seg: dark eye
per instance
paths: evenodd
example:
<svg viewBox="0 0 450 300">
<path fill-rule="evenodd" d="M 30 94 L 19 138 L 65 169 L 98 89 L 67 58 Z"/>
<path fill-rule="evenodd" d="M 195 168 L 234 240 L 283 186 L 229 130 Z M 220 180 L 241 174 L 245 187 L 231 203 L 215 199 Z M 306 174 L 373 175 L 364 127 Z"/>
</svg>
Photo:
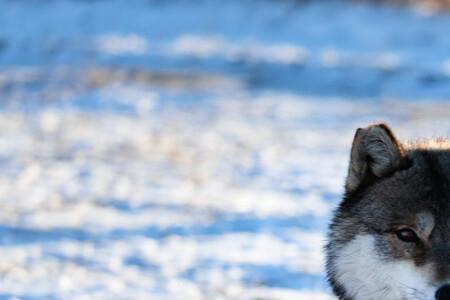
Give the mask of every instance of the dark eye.
<svg viewBox="0 0 450 300">
<path fill-rule="evenodd" d="M 419 239 L 417 235 L 413 230 L 409 229 L 402 229 L 395 232 L 397 236 L 401 241 L 411 243 L 415 243 L 419 241 Z"/>
</svg>

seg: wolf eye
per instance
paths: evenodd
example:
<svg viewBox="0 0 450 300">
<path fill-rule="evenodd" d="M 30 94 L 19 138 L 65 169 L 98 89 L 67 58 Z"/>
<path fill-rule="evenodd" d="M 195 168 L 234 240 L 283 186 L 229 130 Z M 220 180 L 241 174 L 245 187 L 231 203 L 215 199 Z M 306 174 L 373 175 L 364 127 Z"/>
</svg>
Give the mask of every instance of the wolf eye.
<svg viewBox="0 0 450 300">
<path fill-rule="evenodd" d="M 419 241 L 419 239 L 417 235 L 413 230 L 409 229 L 402 229 L 395 232 L 397 236 L 401 241 L 411 243 L 415 243 Z"/>
</svg>

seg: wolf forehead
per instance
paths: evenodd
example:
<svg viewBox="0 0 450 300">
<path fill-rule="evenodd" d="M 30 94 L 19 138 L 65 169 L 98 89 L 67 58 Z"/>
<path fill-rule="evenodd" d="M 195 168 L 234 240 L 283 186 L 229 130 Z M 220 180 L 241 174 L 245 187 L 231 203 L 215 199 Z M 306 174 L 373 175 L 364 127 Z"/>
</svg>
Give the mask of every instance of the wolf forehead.
<svg viewBox="0 0 450 300">
<path fill-rule="evenodd" d="M 385 124 L 378 124 L 357 131 L 353 144 L 344 200 L 341 206 L 341 210 L 350 212 L 353 216 L 358 215 L 366 222 L 372 222 L 379 226 L 390 226 L 395 223 L 412 224 L 427 226 L 438 224 L 441 226 L 450 227 L 450 221 L 444 218 L 450 214 L 450 142 L 442 139 L 424 140 L 413 143 L 401 143 Z"/>
</svg>

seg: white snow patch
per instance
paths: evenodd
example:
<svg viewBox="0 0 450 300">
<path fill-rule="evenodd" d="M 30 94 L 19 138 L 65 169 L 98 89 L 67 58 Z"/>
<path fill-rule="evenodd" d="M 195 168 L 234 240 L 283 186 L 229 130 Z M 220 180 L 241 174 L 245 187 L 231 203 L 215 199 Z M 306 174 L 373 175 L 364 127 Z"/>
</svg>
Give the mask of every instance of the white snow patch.
<svg viewBox="0 0 450 300">
<path fill-rule="evenodd" d="M 347 67 L 370 68 L 386 71 L 393 71 L 399 69 L 402 65 L 403 62 L 401 54 L 387 52 L 385 53 L 350 53 L 336 49 L 330 48 L 331 49 L 326 49 L 319 52 L 318 61 L 324 66 L 329 68 L 342 67 Z"/>
<path fill-rule="evenodd" d="M 136 34 L 123 35 L 113 34 L 98 36 L 95 41 L 96 49 L 101 52 L 106 54 L 113 55 L 122 55 L 126 54 L 141 55 L 146 53 L 149 49 L 149 45 L 147 40 L 141 36 Z"/>
<path fill-rule="evenodd" d="M 442 71 L 443 71 L 445 75 L 450 76 L 450 59 L 446 60 L 442 63 Z"/>
<path fill-rule="evenodd" d="M 220 57 L 231 60 L 240 60 L 256 62 L 268 62 L 286 64 L 301 64 L 305 62 L 307 58 L 307 51 L 302 47 L 292 44 L 287 43 L 281 44 L 265 44 L 254 42 L 236 42 L 228 41 L 219 36 L 209 36 L 183 35 L 173 41 L 168 47 L 173 55 L 180 55 L 191 56 L 199 58 L 203 58 Z"/>
</svg>

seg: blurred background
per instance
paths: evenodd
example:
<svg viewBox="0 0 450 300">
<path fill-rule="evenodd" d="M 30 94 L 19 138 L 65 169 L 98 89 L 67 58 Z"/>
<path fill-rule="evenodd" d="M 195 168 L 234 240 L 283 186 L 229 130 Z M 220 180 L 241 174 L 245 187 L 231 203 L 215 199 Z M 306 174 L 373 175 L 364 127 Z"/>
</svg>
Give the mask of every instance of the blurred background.
<svg viewBox="0 0 450 300">
<path fill-rule="evenodd" d="M 102 1 L 60 0 L 0 0 L 0 299 L 143 299 L 166 300 L 334 300 L 325 279 L 322 252 L 328 221 L 341 196 L 354 129 L 376 121 L 387 121 L 401 139 L 447 136 L 450 131 L 450 28 L 449 2 L 444 0 L 397 1 L 301 0 L 106 0 Z"/>
</svg>

